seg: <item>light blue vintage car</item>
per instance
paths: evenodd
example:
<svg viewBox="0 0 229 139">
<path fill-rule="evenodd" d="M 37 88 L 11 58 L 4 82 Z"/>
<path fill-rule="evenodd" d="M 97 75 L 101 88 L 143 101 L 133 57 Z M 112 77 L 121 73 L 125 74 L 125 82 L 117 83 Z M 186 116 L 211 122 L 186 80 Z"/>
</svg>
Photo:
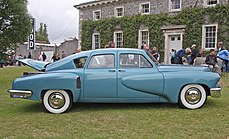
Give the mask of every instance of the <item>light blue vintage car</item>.
<svg viewBox="0 0 229 139">
<path fill-rule="evenodd" d="M 137 49 L 115 48 L 111 48 L 107 49 L 103 49 L 87 51 L 72 55 L 65 58 L 52 64 L 47 64 L 49 63 L 29 59 L 19 60 L 40 72 L 33 73 L 27 73 L 13 82 L 12 89 L 8 90 L 11 97 L 42 101 L 45 108 L 52 113 L 62 113 L 70 109 L 73 102 L 115 103 L 178 103 L 183 107 L 190 109 L 197 109 L 203 106 L 207 99 L 207 96 L 220 97 L 221 92 L 221 88 L 218 84 L 220 77 L 217 73 L 210 72 L 209 68 L 203 67 L 197 67 L 177 65 L 161 65 L 153 61 L 153 58 L 143 50 Z"/>
</svg>

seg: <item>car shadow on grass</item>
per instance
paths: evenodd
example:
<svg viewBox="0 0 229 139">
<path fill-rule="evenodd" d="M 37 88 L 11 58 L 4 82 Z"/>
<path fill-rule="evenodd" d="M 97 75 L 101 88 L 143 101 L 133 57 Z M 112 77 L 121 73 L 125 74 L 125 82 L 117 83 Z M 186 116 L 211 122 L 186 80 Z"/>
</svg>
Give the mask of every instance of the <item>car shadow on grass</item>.
<svg viewBox="0 0 229 139">
<path fill-rule="evenodd" d="M 74 103 L 71 108 L 69 112 L 82 112 L 95 111 L 114 110 L 158 110 L 156 109 L 161 110 L 161 109 L 168 110 L 182 110 L 182 109 L 178 104 L 164 103 Z M 41 102 L 35 102 L 28 105 L 24 105 L 19 108 L 18 111 L 20 111 L 28 113 L 42 113 L 47 112 L 45 108 L 43 106 Z M 222 104 L 219 102 L 214 102 L 216 101 L 209 99 L 203 107 L 204 108 L 219 108 Z"/>
<path fill-rule="evenodd" d="M 179 108 L 177 104 L 159 103 L 78 103 L 79 104 L 75 103 L 72 107 L 71 112 L 75 112 L 90 111 L 113 110 L 137 110 L 142 109 L 146 110 L 153 109 L 175 109 Z"/>
<path fill-rule="evenodd" d="M 31 103 L 30 105 L 25 105 L 23 106 L 25 107 L 21 108 L 23 112 L 30 113 L 37 113 L 46 112 L 45 108 L 43 107 L 42 103 L 38 102 L 33 102 L 35 103 Z"/>
</svg>

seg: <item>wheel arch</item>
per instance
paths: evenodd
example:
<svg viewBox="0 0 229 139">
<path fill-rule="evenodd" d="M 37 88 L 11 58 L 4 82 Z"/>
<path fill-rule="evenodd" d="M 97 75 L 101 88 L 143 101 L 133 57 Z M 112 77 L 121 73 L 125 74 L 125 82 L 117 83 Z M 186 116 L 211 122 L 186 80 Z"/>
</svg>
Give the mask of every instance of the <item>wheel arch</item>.
<svg viewBox="0 0 229 139">
<path fill-rule="evenodd" d="M 48 90 L 61 90 L 59 89 L 45 89 L 41 91 L 40 98 L 42 100 L 45 94 Z M 67 89 L 60 89 L 66 91 L 70 96 L 70 97 L 72 100 L 73 102 L 73 94 L 71 90 Z"/>
<path fill-rule="evenodd" d="M 181 92 L 185 86 L 194 84 L 201 85 L 204 89 L 206 91 L 206 95 L 209 96 L 210 96 L 210 89 L 206 84 L 198 83 L 186 83 L 188 84 L 184 84 L 181 88 L 179 92 L 179 96 Z"/>
</svg>

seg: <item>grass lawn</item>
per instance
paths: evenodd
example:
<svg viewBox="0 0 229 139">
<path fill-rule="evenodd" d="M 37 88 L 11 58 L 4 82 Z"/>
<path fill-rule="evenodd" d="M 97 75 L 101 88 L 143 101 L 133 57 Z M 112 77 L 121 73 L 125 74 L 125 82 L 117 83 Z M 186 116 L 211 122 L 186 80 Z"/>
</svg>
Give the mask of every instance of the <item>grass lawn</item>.
<svg viewBox="0 0 229 139">
<path fill-rule="evenodd" d="M 221 83 L 223 87 L 222 97 L 218 99 L 208 97 L 207 102 L 203 108 L 196 110 L 181 109 L 177 105 L 171 104 L 74 104 L 72 108 L 68 113 L 60 114 L 51 114 L 45 111 L 41 102 L 26 100 L 9 98 L 9 94 L 7 93 L 7 89 L 11 88 L 12 81 L 17 77 L 21 76 L 23 71 L 31 71 L 32 69 L 25 67 L 10 67 L 6 68 L 0 69 L 0 138 L 12 139 L 15 138 L 91 138 L 169 138 L 198 138 L 229 139 L 229 74 L 224 74 L 221 79 Z"/>
</svg>

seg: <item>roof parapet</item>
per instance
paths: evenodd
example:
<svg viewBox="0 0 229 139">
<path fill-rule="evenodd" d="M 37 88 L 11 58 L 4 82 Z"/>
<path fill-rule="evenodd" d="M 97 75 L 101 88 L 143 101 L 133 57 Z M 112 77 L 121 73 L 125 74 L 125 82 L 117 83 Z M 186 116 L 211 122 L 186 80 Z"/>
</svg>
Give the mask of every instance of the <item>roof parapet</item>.
<svg viewBox="0 0 229 139">
<path fill-rule="evenodd" d="M 94 1 L 83 3 L 76 5 L 74 5 L 75 8 L 81 10 L 79 9 L 90 7 L 104 4 L 116 2 L 121 1 L 119 0 L 94 0 Z"/>
</svg>

